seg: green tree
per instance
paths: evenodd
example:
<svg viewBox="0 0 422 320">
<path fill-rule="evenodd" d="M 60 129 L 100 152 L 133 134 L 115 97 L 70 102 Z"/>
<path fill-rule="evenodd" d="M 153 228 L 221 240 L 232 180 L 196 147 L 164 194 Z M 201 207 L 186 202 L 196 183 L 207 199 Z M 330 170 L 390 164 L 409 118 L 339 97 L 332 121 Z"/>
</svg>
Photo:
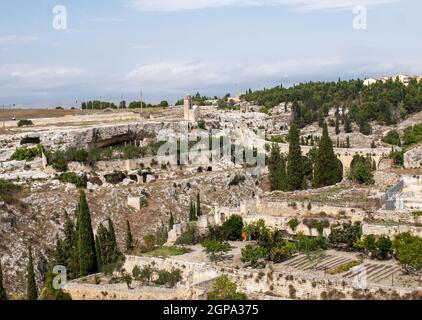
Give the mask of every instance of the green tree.
<svg viewBox="0 0 422 320">
<path fill-rule="evenodd" d="M 201 207 L 200 198 L 200 194 L 198 191 L 196 199 L 196 217 L 198 217 L 202 215 Z"/>
<path fill-rule="evenodd" d="M 421 274 L 422 270 L 422 238 L 417 236 L 413 236 L 409 233 L 404 233 L 396 236 L 393 242 L 393 246 L 396 251 L 396 255 L 398 260 L 404 269 L 409 273 L 414 273 Z"/>
<path fill-rule="evenodd" d="M 77 215 L 78 219 L 77 244 L 79 267 L 79 276 L 82 277 L 98 272 L 98 264 L 96 255 L 94 235 L 93 233 L 92 226 L 91 217 L 89 207 L 87 201 L 85 192 L 81 190 L 80 196 L 80 200 L 78 206 L 78 213 Z"/>
<path fill-rule="evenodd" d="M 95 244 L 98 264 L 100 269 L 104 270 L 105 267 L 107 270 L 112 269 L 114 264 L 119 261 L 122 255 L 118 248 L 113 223 L 109 217 L 107 220 L 108 227 L 104 227 L 103 223 L 99 225 L 96 237 Z"/>
<path fill-rule="evenodd" d="M 377 241 L 376 245 L 377 247 L 377 252 L 379 259 L 383 260 L 387 260 L 390 256 L 392 249 L 392 242 L 389 238 L 385 236 L 381 236 Z"/>
<path fill-rule="evenodd" d="M 97 260 L 98 268 L 100 271 L 103 267 L 103 260 L 104 260 L 102 252 L 102 248 L 100 238 L 98 234 L 97 235 L 95 235 L 95 249 Z M 100 225 L 99 229 L 102 227 Z M 100 230 L 98 230 L 98 232 L 99 234 Z"/>
<path fill-rule="evenodd" d="M 252 267 L 256 267 L 257 266 L 259 261 L 264 258 L 266 257 L 266 250 L 263 248 L 259 246 L 253 245 L 248 245 L 244 248 L 242 248 L 241 253 L 241 262 L 246 263 Z"/>
<path fill-rule="evenodd" d="M 336 116 L 335 125 L 335 131 L 336 135 L 339 135 L 340 134 L 339 119 L 339 115 L 337 112 Z"/>
<path fill-rule="evenodd" d="M 107 219 L 108 223 L 108 232 L 110 251 L 110 255 L 111 253 L 110 260 L 113 262 L 117 260 L 121 255 L 121 253 L 119 250 L 117 243 L 115 232 L 114 225 L 111 219 L 109 218 Z"/>
<path fill-rule="evenodd" d="M 350 118 L 347 114 L 345 117 L 344 129 L 346 133 L 351 133 L 353 132 L 352 123 Z"/>
<path fill-rule="evenodd" d="M 126 253 L 130 253 L 129 254 L 134 250 L 135 246 L 133 236 L 131 230 L 130 224 L 128 220 L 127 221 L 127 227 L 125 240 L 126 248 Z"/>
<path fill-rule="evenodd" d="M 287 223 L 290 228 L 294 233 L 297 227 L 298 227 L 300 223 L 298 219 L 297 218 L 293 218 L 289 220 L 288 223 Z"/>
<path fill-rule="evenodd" d="M 228 243 L 219 241 L 217 240 L 204 240 L 202 243 L 203 248 L 204 246 L 204 251 L 209 255 L 210 261 L 216 261 L 221 258 L 223 254 L 228 252 L 232 249 Z"/>
<path fill-rule="evenodd" d="M 38 291 L 36 282 L 35 277 L 34 267 L 33 264 L 32 249 L 28 247 L 28 252 L 29 258 L 28 256 L 27 271 L 27 292 L 26 296 L 27 300 L 37 300 L 38 298 Z"/>
<path fill-rule="evenodd" d="M 270 186 L 272 191 L 278 190 L 285 191 L 287 188 L 286 167 L 286 163 L 285 158 L 281 155 L 280 150 L 278 144 L 273 144 L 271 148 L 271 153 L 268 162 L 269 176 Z"/>
<path fill-rule="evenodd" d="M 223 275 L 217 279 L 213 286 L 211 291 L 208 294 L 208 300 L 247 300 L 247 296 L 243 293 L 237 292 L 237 285 L 229 279 L 227 275 Z"/>
<path fill-rule="evenodd" d="M 351 167 L 348 178 L 351 180 L 361 184 L 365 184 L 369 185 L 374 183 L 374 177 L 372 171 L 372 162 L 370 161 L 366 158 L 360 155 L 355 155 L 353 159 Z"/>
<path fill-rule="evenodd" d="M 339 164 L 339 162 L 334 152 L 332 142 L 328 134 L 328 129 L 326 124 L 324 124 L 322 136 L 319 145 L 317 152 L 316 157 L 314 168 L 314 173 L 313 186 L 317 188 L 335 184 L 342 180 L 342 170 Z"/>
<path fill-rule="evenodd" d="M 172 230 L 175 223 L 174 218 L 172 211 L 170 211 L 169 227 L 169 230 Z"/>
<path fill-rule="evenodd" d="M 399 133 L 395 130 L 390 130 L 382 139 L 383 142 L 389 144 L 394 145 L 401 146 L 401 141 Z"/>
<path fill-rule="evenodd" d="M 243 220 L 241 216 L 237 215 L 232 215 L 223 223 L 222 228 L 226 240 L 233 241 L 241 240 L 243 227 Z"/>
<path fill-rule="evenodd" d="M 55 263 L 58 265 L 62 265 L 66 267 L 70 279 L 74 279 L 79 276 L 78 265 L 76 260 L 75 262 L 75 256 L 77 255 L 76 238 L 76 234 L 75 227 L 72 221 L 67 213 L 65 213 L 64 235 L 64 239 L 58 239 L 56 244 L 55 255 Z"/>
<path fill-rule="evenodd" d="M 1 261 L 0 259 L 0 301 L 2 300 L 6 300 L 8 299 L 6 291 L 3 285 L 3 277 Z"/>
<path fill-rule="evenodd" d="M 190 202 L 189 219 L 190 222 L 197 221 L 198 219 L 196 213 L 195 205 L 194 205 L 192 201 Z"/>
<path fill-rule="evenodd" d="M 294 123 L 290 128 L 289 135 L 289 152 L 287 162 L 287 186 L 289 191 L 300 190 L 304 188 L 305 175 L 303 166 L 303 162 L 302 153 L 299 141 L 300 131 Z"/>
</svg>

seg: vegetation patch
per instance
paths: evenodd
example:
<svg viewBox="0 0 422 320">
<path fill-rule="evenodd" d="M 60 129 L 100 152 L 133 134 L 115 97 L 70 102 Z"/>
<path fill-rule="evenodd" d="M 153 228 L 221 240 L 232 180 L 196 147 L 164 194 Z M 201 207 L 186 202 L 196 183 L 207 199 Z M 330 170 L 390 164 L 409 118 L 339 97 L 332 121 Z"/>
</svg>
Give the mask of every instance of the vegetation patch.
<svg viewBox="0 0 422 320">
<path fill-rule="evenodd" d="M 42 147 L 29 148 L 27 147 L 23 147 L 21 148 L 17 148 L 10 158 L 11 160 L 22 161 L 31 161 L 38 157 L 42 156 Z"/>
<path fill-rule="evenodd" d="M 85 175 L 79 175 L 73 172 L 64 172 L 66 173 L 62 173 L 58 178 L 58 180 L 64 183 L 71 183 L 75 185 L 76 187 L 81 188 L 86 188 L 87 186 L 87 176 Z"/>
<path fill-rule="evenodd" d="M 343 273 L 348 271 L 354 267 L 359 265 L 363 263 L 363 261 L 361 260 L 355 260 L 348 262 L 341 265 L 335 268 L 328 271 L 327 273 L 333 275 Z"/>
<path fill-rule="evenodd" d="M 24 120 L 19 120 L 17 124 L 19 128 L 20 127 L 28 126 L 32 126 L 34 125 L 32 121 L 31 120 L 23 119 Z"/>
<path fill-rule="evenodd" d="M 145 256 L 154 257 L 165 257 L 181 255 L 191 252 L 191 250 L 187 248 L 178 246 L 163 246 L 154 249 L 151 251 L 144 254 Z"/>
<path fill-rule="evenodd" d="M 3 201 L 7 203 L 11 203 L 15 201 L 17 193 L 21 191 L 22 187 L 11 182 L 1 179 L 0 180 L 0 201 Z"/>
</svg>

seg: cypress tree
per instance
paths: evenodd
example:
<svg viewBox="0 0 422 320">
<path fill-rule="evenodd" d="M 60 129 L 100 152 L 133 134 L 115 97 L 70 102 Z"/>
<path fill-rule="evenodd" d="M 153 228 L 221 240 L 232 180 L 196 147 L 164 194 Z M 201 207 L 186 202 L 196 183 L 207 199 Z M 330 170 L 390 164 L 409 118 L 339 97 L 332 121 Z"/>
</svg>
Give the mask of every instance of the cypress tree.
<svg viewBox="0 0 422 320">
<path fill-rule="evenodd" d="M 350 148 L 351 147 L 350 144 L 350 140 L 349 136 L 347 136 L 346 141 L 346 148 Z"/>
<path fill-rule="evenodd" d="M 60 265 L 67 266 L 66 263 L 66 253 L 64 249 L 63 241 L 61 239 L 57 238 L 56 242 L 56 246 L 54 252 L 54 261 L 56 265 Z"/>
<path fill-rule="evenodd" d="M 120 253 L 117 243 L 115 232 L 114 225 L 111 219 L 109 217 L 108 220 L 108 233 L 110 249 L 111 254 L 110 259 L 111 262 L 116 262 L 121 255 L 121 251 Z"/>
<path fill-rule="evenodd" d="M 30 247 L 28 249 L 29 259 L 28 257 L 27 272 L 27 300 L 37 300 L 38 296 L 37 285 L 36 286 L 35 274 L 34 270 L 33 263 L 32 251 Z"/>
<path fill-rule="evenodd" d="M 95 238 L 95 247 L 97 259 L 98 269 L 101 270 L 103 266 L 102 260 L 103 261 L 102 253 L 100 240 L 98 235 L 96 235 Z"/>
<path fill-rule="evenodd" d="M 314 172 L 313 186 L 317 188 L 325 186 L 332 185 L 342 180 L 342 174 L 339 162 L 334 152 L 332 142 L 328 134 L 328 129 L 325 123 L 323 127 L 323 132 L 316 155 L 316 159 L 315 163 Z"/>
<path fill-rule="evenodd" d="M 340 134 L 339 121 L 339 115 L 340 114 L 336 113 L 335 128 L 336 135 L 339 135 Z"/>
<path fill-rule="evenodd" d="M 196 204 L 196 217 L 198 217 L 202 215 L 201 209 L 200 198 L 200 194 L 198 191 L 197 195 Z"/>
<path fill-rule="evenodd" d="M 4 289 L 3 282 L 3 277 L 2 270 L 1 259 L 0 262 L 0 301 L 2 300 L 6 300 L 8 299 L 5 288 Z"/>
<path fill-rule="evenodd" d="M 69 278 L 77 278 L 79 273 L 78 269 L 75 265 L 75 256 L 77 253 L 76 236 L 75 227 L 72 221 L 67 213 L 65 213 L 64 237 L 65 238 L 61 242 L 63 252 L 63 256 L 64 260 L 63 264 L 67 269 L 69 273 Z"/>
<path fill-rule="evenodd" d="M 134 249 L 135 248 L 133 236 L 131 232 L 131 229 L 129 221 L 127 219 L 127 228 L 125 240 L 126 248 L 126 253 L 131 253 Z M 172 219 L 172 216 L 171 217 Z"/>
<path fill-rule="evenodd" d="M 299 141 L 299 130 L 295 124 L 293 124 L 289 132 L 289 152 L 287 162 L 287 186 L 289 191 L 300 190 L 303 188 L 305 175 L 304 172 L 304 168 L 303 164 L 302 153 Z"/>
<path fill-rule="evenodd" d="M 98 266 L 95 248 L 95 242 L 93 233 L 92 226 L 91 218 L 89 208 L 87 201 L 85 192 L 81 191 L 80 197 L 78 217 L 77 247 L 78 251 L 79 271 L 79 276 L 82 277 L 98 272 Z"/>
<path fill-rule="evenodd" d="M 346 114 L 345 119 L 344 129 L 346 133 L 351 133 L 353 132 L 351 120 L 349 116 L 347 115 Z"/>
<path fill-rule="evenodd" d="M 285 158 L 281 155 L 280 150 L 278 144 L 273 144 L 271 148 L 271 153 L 269 158 L 269 162 L 268 166 L 269 170 L 269 176 L 271 191 L 279 190 L 286 191 L 286 167 Z"/>
<path fill-rule="evenodd" d="M 174 217 L 172 213 L 172 211 L 170 211 L 170 215 L 169 226 L 169 230 L 172 230 L 175 223 L 174 221 Z"/>
<path fill-rule="evenodd" d="M 192 202 L 191 200 L 190 204 L 189 221 L 197 221 L 196 211 L 195 206 Z"/>
</svg>

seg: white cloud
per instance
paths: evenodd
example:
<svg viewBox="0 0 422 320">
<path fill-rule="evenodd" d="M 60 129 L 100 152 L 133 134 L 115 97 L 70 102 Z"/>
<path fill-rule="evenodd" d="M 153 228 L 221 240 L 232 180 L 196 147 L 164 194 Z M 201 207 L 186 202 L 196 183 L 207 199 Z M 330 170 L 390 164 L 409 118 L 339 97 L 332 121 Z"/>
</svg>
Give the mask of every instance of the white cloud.
<svg viewBox="0 0 422 320">
<path fill-rule="evenodd" d="M 254 65 L 240 64 L 233 65 L 229 64 L 198 61 L 188 62 L 163 62 L 145 65 L 135 69 L 127 74 L 126 79 L 129 87 L 133 84 L 140 85 L 147 89 L 154 90 L 168 90 L 170 91 L 183 89 L 219 87 L 258 82 L 277 81 L 287 77 L 292 81 L 300 76 L 305 78 L 315 74 L 319 74 L 335 72 L 345 65 L 340 59 L 334 58 L 327 58 L 322 60 L 314 59 L 304 59 L 280 61 L 270 63 Z"/>
<path fill-rule="evenodd" d="M 394 61 L 370 61 L 357 59 L 352 61 L 343 57 L 332 57 L 314 59 L 309 58 L 285 60 L 253 65 L 241 63 L 237 64 L 197 61 L 185 62 L 163 62 L 144 65 L 129 72 L 121 82 L 127 90 L 139 90 L 139 86 L 150 92 L 180 92 L 207 89 L 221 91 L 238 86 L 243 87 L 253 87 L 265 85 L 272 86 L 282 83 L 288 85 L 301 82 L 314 81 L 337 80 L 338 77 L 353 78 L 403 73 L 420 74 L 422 69 L 422 65 L 416 61 L 410 61 L 405 64 Z"/>
<path fill-rule="evenodd" d="M 81 76 L 85 76 L 86 73 L 83 69 L 72 67 L 35 66 L 23 64 L 6 64 L 4 65 L 0 65 L 0 95 L 12 94 L 15 92 L 44 90 L 48 90 L 65 86 L 78 84 L 81 80 Z"/>
<path fill-rule="evenodd" d="M 399 0 L 131 0 L 131 5 L 142 11 L 170 11 L 193 10 L 197 10 L 215 7 L 244 6 L 278 6 L 285 5 L 305 10 L 343 9 L 350 9 L 358 5 L 364 5 L 369 6 L 401 1 Z"/>
<path fill-rule="evenodd" d="M 3 35 L 5 36 L 0 36 L 0 45 L 23 45 L 31 43 L 35 41 L 39 40 L 39 38 L 34 36 L 28 36 L 8 35 Z"/>
<path fill-rule="evenodd" d="M 200 62 L 164 62 L 145 65 L 130 72 L 126 77 L 128 81 L 135 81 L 152 88 L 165 89 L 178 89 L 200 84 L 214 85 L 223 84 L 228 81 L 228 74 L 217 65 L 212 63 L 204 62 L 198 61 Z"/>
<path fill-rule="evenodd" d="M 28 79 L 32 78 L 43 79 L 62 77 L 73 77 L 82 75 L 85 72 L 79 68 L 49 67 L 36 67 L 28 65 L 20 64 L 8 64 L 0 66 L 0 79 L 9 78 L 15 78 Z"/>
<path fill-rule="evenodd" d="M 88 21 L 99 23 L 116 23 L 125 22 L 126 20 L 121 18 L 115 17 L 99 17 L 97 18 L 93 18 Z"/>
</svg>

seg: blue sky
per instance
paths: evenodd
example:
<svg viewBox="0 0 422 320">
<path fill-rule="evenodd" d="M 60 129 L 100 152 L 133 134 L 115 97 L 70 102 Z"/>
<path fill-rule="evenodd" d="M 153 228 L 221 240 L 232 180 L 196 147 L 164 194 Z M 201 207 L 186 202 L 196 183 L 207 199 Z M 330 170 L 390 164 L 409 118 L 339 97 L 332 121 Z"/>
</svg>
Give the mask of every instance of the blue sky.
<svg viewBox="0 0 422 320">
<path fill-rule="evenodd" d="M 0 4 L 0 103 L 42 107 L 59 105 L 70 106 L 77 100 L 99 99 L 117 101 L 123 96 L 127 100 L 138 99 L 141 88 L 147 101 L 157 102 L 164 98 L 173 101 L 186 93 L 199 91 L 210 96 L 242 92 L 249 88 L 255 89 L 281 84 L 288 85 L 309 80 L 330 80 L 387 75 L 399 73 L 422 74 L 420 23 L 421 1 L 413 0 L 129 0 L 51 1 L 3 0 Z M 67 30 L 56 30 L 52 27 L 53 15 L 52 10 L 55 5 L 64 5 L 67 10 Z M 355 17 L 352 11 L 354 6 L 364 4 L 368 10 L 366 30 L 355 30 L 352 24 Z"/>
</svg>

